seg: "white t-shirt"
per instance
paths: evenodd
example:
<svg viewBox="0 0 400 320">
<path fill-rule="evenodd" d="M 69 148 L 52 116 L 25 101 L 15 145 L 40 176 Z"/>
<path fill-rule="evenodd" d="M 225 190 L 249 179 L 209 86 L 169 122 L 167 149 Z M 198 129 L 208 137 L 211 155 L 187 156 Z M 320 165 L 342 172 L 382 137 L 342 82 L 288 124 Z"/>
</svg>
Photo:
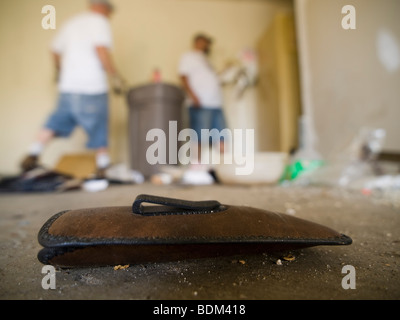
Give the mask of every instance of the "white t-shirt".
<svg viewBox="0 0 400 320">
<path fill-rule="evenodd" d="M 222 92 L 218 76 L 209 63 L 205 54 L 200 51 L 194 50 L 184 54 L 181 58 L 179 65 L 179 74 L 182 76 L 186 76 L 190 87 L 199 100 L 202 107 L 207 108 L 221 108 L 223 103 Z"/>
<path fill-rule="evenodd" d="M 61 55 L 61 69 L 59 83 L 59 88 L 60 92 L 68 93 L 91 94 L 101 94 L 108 92 L 108 86 L 107 75 L 96 52 L 96 47 L 101 46 L 111 48 L 112 44 L 112 37 L 111 28 L 108 19 L 100 14 L 92 12 L 85 12 L 74 17 L 64 25 L 56 36 L 51 46 L 52 51 Z"/>
</svg>

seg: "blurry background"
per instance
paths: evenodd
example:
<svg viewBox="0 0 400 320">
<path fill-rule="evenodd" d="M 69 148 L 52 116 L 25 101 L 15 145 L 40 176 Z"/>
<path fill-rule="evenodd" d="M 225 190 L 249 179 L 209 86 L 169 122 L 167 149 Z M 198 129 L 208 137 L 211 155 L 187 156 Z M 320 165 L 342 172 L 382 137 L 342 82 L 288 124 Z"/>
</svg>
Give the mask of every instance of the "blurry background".
<svg viewBox="0 0 400 320">
<path fill-rule="evenodd" d="M 400 0 L 354 0 L 350 2 L 337 0 L 114 0 L 117 9 L 111 21 L 114 35 L 114 58 L 119 70 L 132 87 L 150 82 L 154 69 L 159 68 L 163 82 L 178 84 L 177 64 L 182 53 L 190 48 L 192 36 L 200 30 L 212 35 L 215 41 L 211 58 L 216 69 L 222 69 L 244 49 L 249 48 L 257 53 L 259 60 L 259 78 L 256 86 L 246 91 L 239 99 L 234 96 L 232 86 L 225 86 L 226 102 L 225 108 L 230 128 L 256 128 L 256 151 L 289 151 L 297 146 L 303 137 L 304 128 L 299 128 L 299 116 L 305 112 L 307 117 L 306 125 L 317 139 L 316 147 L 323 157 L 329 157 L 343 150 L 362 127 L 378 127 L 386 130 L 387 136 L 384 149 L 400 151 L 400 67 L 398 62 L 400 58 Z M 52 4 L 56 9 L 58 30 L 65 20 L 88 7 L 86 0 L 1 0 L 0 5 L 0 129 L 0 174 L 18 173 L 20 162 L 33 138 L 55 105 L 57 92 L 54 71 L 49 51 L 49 45 L 57 30 L 45 30 L 41 26 L 43 5 Z M 128 151 L 127 105 L 124 97 L 111 95 L 111 149 L 113 162 L 128 162 Z M 83 151 L 86 137 L 82 131 L 77 130 L 71 139 L 54 141 L 44 154 L 42 160 L 45 165 L 53 166 L 63 153 Z M 356 8 L 357 25 L 355 30 L 343 30 L 341 23 L 343 16 L 341 9 L 349 3 Z"/>
</svg>

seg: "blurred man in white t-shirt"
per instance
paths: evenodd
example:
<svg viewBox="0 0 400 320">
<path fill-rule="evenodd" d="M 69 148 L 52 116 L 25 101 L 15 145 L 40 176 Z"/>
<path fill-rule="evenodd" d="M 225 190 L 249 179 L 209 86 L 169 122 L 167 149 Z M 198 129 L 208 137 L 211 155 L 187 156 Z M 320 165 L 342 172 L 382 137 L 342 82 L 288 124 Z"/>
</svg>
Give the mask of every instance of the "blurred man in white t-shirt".
<svg viewBox="0 0 400 320">
<path fill-rule="evenodd" d="M 96 161 L 98 172 L 102 172 L 110 163 L 108 151 L 108 76 L 112 82 L 115 90 L 121 82 L 112 60 L 110 52 L 112 45 L 112 35 L 109 18 L 113 10 L 112 4 L 107 0 L 89 0 L 89 10 L 72 18 L 63 25 L 57 34 L 51 45 L 51 49 L 55 65 L 59 75 L 58 80 L 59 97 L 57 106 L 37 136 L 21 166 L 25 172 L 37 166 L 39 157 L 47 143 L 55 137 L 66 137 L 70 135 L 76 126 L 81 126 L 86 132 L 88 136 L 87 148 L 96 150 Z"/>
<path fill-rule="evenodd" d="M 185 90 L 190 100 L 189 109 L 190 125 L 192 129 L 196 131 L 198 137 L 201 139 L 201 129 L 206 129 L 210 130 L 215 129 L 221 131 L 226 128 L 225 117 L 223 111 L 223 98 L 221 84 L 217 73 L 211 65 L 208 59 L 208 55 L 210 52 L 212 41 L 209 37 L 203 34 L 199 34 L 194 37 L 193 44 L 193 49 L 182 56 L 179 65 L 179 73 Z M 202 142 L 208 144 L 209 141 L 200 141 L 199 150 L 199 159 L 201 159 L 200 151 Z M 224 144 L 222 141 L 219 141 L 222 152 Z"/>
</svg>

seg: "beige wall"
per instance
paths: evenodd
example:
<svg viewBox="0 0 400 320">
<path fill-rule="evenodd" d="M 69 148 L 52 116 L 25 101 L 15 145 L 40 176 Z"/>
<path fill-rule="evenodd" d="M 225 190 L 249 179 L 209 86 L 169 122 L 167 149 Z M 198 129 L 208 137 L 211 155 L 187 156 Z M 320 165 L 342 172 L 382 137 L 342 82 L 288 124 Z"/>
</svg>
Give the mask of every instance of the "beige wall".
<svg viewBox="0 0 400 320">
<path fill-rule="evenodd" d="M 313 116 L 318 141 L 317 149 L 323 156 L 328 158 L 341 152 L 350 142 L 361 127 L 375 127 L 387 129 L 386 149 L 400 151 L 400 128 L 399 124 L 400 114 L 400 68 L 391 72 L 387 71 L 378 58 L 376 42 L 378 33 L 382 28 L 390 30 L 400 46 L 400 0 L 296 0 L 295 5 L 298 22 L 304 22 L 299 34 L 302 77 L 303 110 L 310 109 Z M 349 3 L 356 8 L 356 30 L 344 30 L 341 25 L 343 15 L 340 10 Z"/>
<path fill-rule="evenodd" d="M 275 13 L 291 9 L 291 1 L 257 0 L 114 0 L 117 10 L 112 20 L 112 25 L 115 38 L 114 54 L 116 63 L 123 75 L 132 86 L 145 83 L 150 80 L 153 69 L 157 67 L 161 69 L 163 79 L 168 82 L 177 83 L 177 65 L 180 54 L 189 48 L 191 36 L 199 30 L 210 33 L 216 40 L 212 59 L 215 66 L 220 69 L 244 47 L 255 47 L 259 38 L 266 29 Z M 5 174 L 18 172 L 18 164 L 39 129 L 54 106 L 57 93 L 52 66 L 48 51 L 48 47 L 56 31 L 42 29 L 41 24 L 42 17 L 41 8 L 48 3 L 55 6 L 57 14 L 57 29 L 71 15 L 86 8 L 86 0 L 1 0 L 0 5 L 0 103 L 0 126 L 1 130 L 0 147 L 2 154 L 0 161 L 0 173 Z M 127 107 L 124 98 L 113 96 L 111 100 L 111 149 L 114 162 L 127 161 Z M 63 153 L 85 150 L 85 135 L 81 130 L 77 130 L 69 140 L 62 139 L 54 141 L 45 152 L 42 159 L 44 164 L 52 166 Z"/>
<path fill-rule="evenodd" d="M 296 34 L 294 16 L 292 13 L 281 13 L 276 15 L 273 22 L 259 41 L 259 67 L 260 73 L 258 90 L 259 92 L 259 103 L 258 107 L 259 113 L 258 122 L 263 134 L 260 149 L 263 151 L 274 151 L 289 152 L 298 146 L 298 118 L 300 111 L 300 106 L 298 64 L 298 57 L 296 41 Z"/>
</svg>

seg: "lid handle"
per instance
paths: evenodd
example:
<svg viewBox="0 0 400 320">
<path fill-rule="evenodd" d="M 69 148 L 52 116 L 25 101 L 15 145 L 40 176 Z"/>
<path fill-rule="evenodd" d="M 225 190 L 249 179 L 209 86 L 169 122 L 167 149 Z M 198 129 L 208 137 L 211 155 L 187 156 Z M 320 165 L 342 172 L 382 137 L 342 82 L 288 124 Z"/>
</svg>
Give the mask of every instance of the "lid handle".
<svg viewBox="0 0 400 320">
<path fill-rule="evenodd" d="M 159 215 L 167 215 L 190 214 L 197 214 L 210 213 L 223 210 L 224 208 L 219 202 L 214 200 L 204 201 L 191 201 L 171 198 L 142 194 L 137 196 L 132 206 L 132 213 L 138 214 L 146 216 Z M 155 206 L 144 206 L 143 203 L 158 204 Z"/>
</svg>

